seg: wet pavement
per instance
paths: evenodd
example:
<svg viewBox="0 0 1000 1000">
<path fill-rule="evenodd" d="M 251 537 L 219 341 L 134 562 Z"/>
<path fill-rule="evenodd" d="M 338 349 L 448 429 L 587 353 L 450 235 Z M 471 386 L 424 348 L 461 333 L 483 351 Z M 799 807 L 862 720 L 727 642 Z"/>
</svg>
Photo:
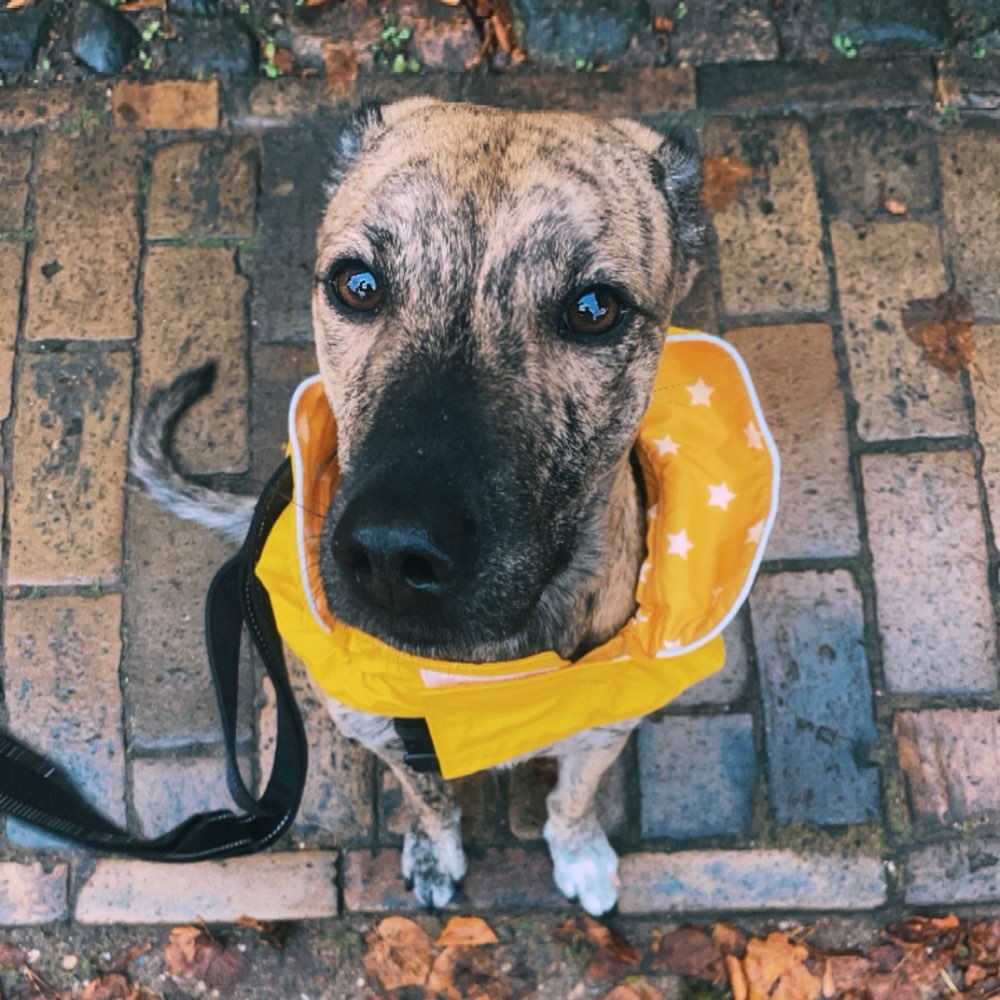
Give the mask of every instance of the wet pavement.
<svg viewBox="0 0 1000 1000">
<path fill-rule="evenodd" d="M 163 514 L 125 479 L 128 424 L 153 387 L 213 356 L 224 365 L 216 390 L 180 426 L 181 462 L 215 482 L 252 492 L 280 460 L 289 392 L 313 368 L 308 301 L 313 236 L 333 137 L 359 101 L 421 93 L 529 108 L 569 108 L 693 127 L 710 162 L 736 164 L 742 179 L 715 206 L 705 268 L 675 321 L 723 335 L 745 355 L 783 458 L 782 507 L 750 605 L 727 632 L 728 666 L 643 724 L 602 788 L 602 816 L 623 856 L 621 913 L 695 920 L 723 913 L 756 920 L 836 912 L 880 919 L 912 907 L 1000 903 L 1000 692 L 998 682 L 1000 443 L 1000 64 L 997 59 L 906 54 L 876 58 L 504 74 L 365 75 L 333 94 L 322 78 L 4 88 L 0 92 L 0 401 L 4 476 L 3 623 L 5 713 L 9 727 L 60 761 L 106 812 L 150 836 L 194 811 L 228 805 L 220 740 L 202 643 L 202 596 L 228 544 Z M 398 874 L 402 824 L 399 787 L 362 751 L 338 737 L 299 677 L 313 751 L 309 786 L 294 832 L 266 856 L 181 868 L 88 857 L 10 820 L 0 843 L 0 925 L 60 925 L 320 918 L 414 908 Z M 458 908 L 473 911 L 563 911 L 541 838 L 542 804 L 553 770 L 537 761 L 506 774 L 481 774 L 458 782 L 472 864 Z M 271 727 L 266 691 L 249 684 L 241 746 L 248 769 L 266 773 Z M 920 304 L 965 301 L 975 343 L 953 315 L 921 328 L 910 319 Z M 959 371 L 943 371 L 942 338 L 957 352 Z"/>
</svg>

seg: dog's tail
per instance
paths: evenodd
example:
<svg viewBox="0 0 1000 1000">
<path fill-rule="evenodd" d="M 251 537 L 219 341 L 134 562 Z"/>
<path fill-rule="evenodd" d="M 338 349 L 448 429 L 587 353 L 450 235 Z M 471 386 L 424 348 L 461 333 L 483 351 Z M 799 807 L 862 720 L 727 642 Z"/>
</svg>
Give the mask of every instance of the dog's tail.
<svg viewBox="0 0 1000 1000">
<path fill-rule="evenodd" d="M 174 458 L 172 443 L 175 428 L 182 415 L 197 401 L 210 391 L 216 375 L 216 363 L 210 363 L 181 375 L 168 386 L 155 391 L 140 416 L 130 441 L 130 471 L 147 492 L 162 506 L 176 515 L 214 530 L 237 542 L 242 542 L 248 530 L 256 502 L 255 498 L 208 488 L 186 477 L 179 469 Z"/>
</svg>

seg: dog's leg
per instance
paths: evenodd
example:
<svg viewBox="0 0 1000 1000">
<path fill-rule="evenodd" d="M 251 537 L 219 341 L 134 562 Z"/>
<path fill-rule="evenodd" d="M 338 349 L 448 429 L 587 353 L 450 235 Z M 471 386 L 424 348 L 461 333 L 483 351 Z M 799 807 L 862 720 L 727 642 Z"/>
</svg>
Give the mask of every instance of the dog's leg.
<svg viewBox="0 0 1000 1000">
<path fill-rule="evenodd" d="M 439 775 L 416 773 L 403 762 L 404 747 L 396 733 L 391 719 L 350 709 L 323 694 L 328 711 L 343 734 L 356 740 L 383 760 L 399 781 L 409 815 L 409 828 L 404 838 L 402 872 L 420 901 L 429 907 L 440 908 L 450 901 L 467 868 L 467 863 L 461 842 L 460 811 L 447 784 Z"/>
<path fill-rule="evenodd" d="M 559 760 L 559 774 L 557 784 L 547 798 L 548 818 L 543 831 L 554 863 L 554 878 L 561 892 L 569 898 L 576 898 L 587 912 L 597 916 L 613 908 L 618 896 L 618 859 L 596 817 L 595 796 L 600 779 L 618 756 L 636 722 L 630 722 L 588 730 L 562 741 L 553 751 Z"/>
</svg>

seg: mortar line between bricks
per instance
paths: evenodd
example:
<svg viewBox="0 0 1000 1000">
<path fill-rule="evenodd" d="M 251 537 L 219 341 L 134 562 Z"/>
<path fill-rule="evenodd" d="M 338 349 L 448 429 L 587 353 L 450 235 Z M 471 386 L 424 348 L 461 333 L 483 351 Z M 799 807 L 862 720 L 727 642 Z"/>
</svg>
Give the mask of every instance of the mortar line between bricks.
<svg viewBox="0 0 1000 1000">
<path fill-rule="evenodd" d="M 120 724 L 124 749 L 125 775 L 124 799 L 127 827 L 136 831 L 141 830 L 134 792 L 134 742 L 129 723 L 129 704 L 130 698 L 125 672 L 131 638 L 130 619 L 132 607 L 126 577 L 128 566 L 128 544 L 132 514 L 128 473 L 129 453 L 126 447 L 126 474 L 124 482 L 123 511 L 120 545 L 123 592 L 119 629 L 120 643 L 120 655 L 117 674 L 120 694 Z M 152 155 L 147 135 L 140 167 L 136 211 L 139 251 L 133 295 L 135 314 L 134 336 L 129 346 L 132 353 L 132 382 L 130 394 L 129 441 L 137 408 L 140 377 L 140 346 L 144 332 L 143 294 L 147 256 L 146 238 L 147 228 L 147 202 L 152 170 Z"/>
</svg>

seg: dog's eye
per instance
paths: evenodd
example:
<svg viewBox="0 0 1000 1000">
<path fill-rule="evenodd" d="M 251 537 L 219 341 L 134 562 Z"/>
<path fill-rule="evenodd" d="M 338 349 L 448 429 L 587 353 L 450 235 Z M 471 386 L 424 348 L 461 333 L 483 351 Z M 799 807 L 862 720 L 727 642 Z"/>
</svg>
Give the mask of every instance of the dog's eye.
<svg viewBox="0 0 1000 1000">
<path fill-rule="evenodd" d="M 611 288 L 601 285 L 593 285 L 573 294 L 567 304 L 565 315 L 565 319 L 570 331 L 574 334 L 585 336 L 592 336 L 606 333 L 615 328 L 621 319 L 623 308 L 621 301 Z"/>
<path fill-rule="evenodd" d="M 372 267 L 359 261 L 348 262 L 335 264 L 328 273 L 326 280 L 327 292 L 329 296 L 351 311 L 362 312 L 371 312 L 378 308 L 384 297 L 384 285 L 376 270 Z"/>
</svg>

